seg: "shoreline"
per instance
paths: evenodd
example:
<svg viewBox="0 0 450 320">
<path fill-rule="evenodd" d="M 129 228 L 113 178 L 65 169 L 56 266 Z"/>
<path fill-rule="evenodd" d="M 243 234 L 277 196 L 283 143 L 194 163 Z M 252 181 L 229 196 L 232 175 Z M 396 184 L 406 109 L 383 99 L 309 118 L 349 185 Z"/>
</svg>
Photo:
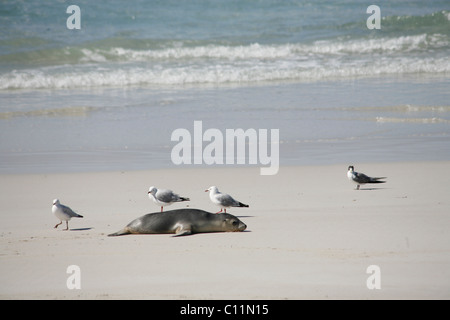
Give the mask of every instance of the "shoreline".
<svg viewBox="0 0 450 320">
<path fill-rule="evenodd" d="M 202 121 L 204 134 L 210 129 L 223 135 L 230 129 L 279 130 L 279 161 L 281 166 L 292 165 L 326 164 L 351 160 L 356 162 L 427 161 L 450 159 L 448 131 L 450 106 L 447 79 L 425 80 L 420 77 L 396 79 L 382 77 L 375 79 L 325 81 L 314 83 L 275 83 L 262 86 L 242 86 L 206 89 L 201 87 L 185 89 L 176 88 L 161 90 L 138 87 L 35 91 L 28 93 L 5 94 L 0 113 L 17 112 L 17 117 L 1 119 L 0 134 L 3 138 L 0 144 L 0 173 L 67 171 L 109 171 L 133 169 L 140 170 L 166 168 L 174 165 L 170 154 L 178 144 L 170 138 L 178 130 L 185 130 L 194 136 L 195 121 Z M 204 139 L 201 147 L 213 146 L 211 142 Z"/>
<path fill-rule="evenodd" d="M 294 166 L 281 166 L 278 174 L 273 176 L 259 176 L 259 167 L 229 168 L 188 168 L 113 172 L 49 174 L 2 174 L 0 207 L 2 214 L 0 233 L 1 256 L 0 299 L 408 299 L 448 299 L 450 290 L 450 235 L 448 223 L 450 205 L 446 191 L 450 175 L 450 161 L 434 162 L 369 163 L 355 164 L 355 170 L 374 176 L 388 176 L 386 185 L 363 186 L 359 192 L 346 178 L 346 165 Z M 245 232 L 201 234 L 176 238 L 166 235 L 133 235 L 111 238 L 106 235 L 118 230 L 139 216 L 160 209 L 146 196 L 149 185 L 171 189 L 180 194 L 191 198 L 190 202 L 172 205 L 164 210 L 191 207 L 216 213 L 217 207 L 211 203 L 204 189 L 216 184 L 221 191 L 230 194 L 251 207 L 227 209 L 249 226 Z M 69 221 L 69 232 L 52 229 L 58 221 L 50 211 L 52 198 L 57 198 L 85 217 Z M 78 265 L 81 271 L 81 289 L 69 290 L 65 283 L 70 275 L 65 271 L 69 265 Z M 378 265 L 381 271 L 381 290 L 367 289 L 367 267 Z"/>
</svg>

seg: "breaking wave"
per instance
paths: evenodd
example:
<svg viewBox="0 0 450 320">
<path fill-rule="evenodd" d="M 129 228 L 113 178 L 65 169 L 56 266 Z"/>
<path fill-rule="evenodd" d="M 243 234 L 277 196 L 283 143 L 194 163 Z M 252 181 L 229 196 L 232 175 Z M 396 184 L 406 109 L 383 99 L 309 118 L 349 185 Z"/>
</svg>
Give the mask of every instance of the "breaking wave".
<svg viewBox="0 0 450 320">
<path fill-rule="evenodd" d="M 34 49 L 0 55 L 0 90 L 19 89 L 99 87 L 108 86 L 208 84 L 251 83 L 271 81 L 312 81 L 342 78 L 419 74 L 443 76 L 450 74 L 450 63 L 448 58 L 450 50 L 450 13 L 446 10 L 423 16 L 397 16 L 382 18 L 383 33 L 366 35 L 343 35 L 330 39 L 296 43 L 256 43 L 248 44 L 201 40 L 179 40 L 134 39 L 114 37 L 71 46 L 60 47 L 56 46 L 45 47 L 48 41 L 40 38 L 28 40 L 39 45 Z M 412 28 L 419 31 L 413 35 L 409 32 Z M 353 30 L 358 26 L 352 25 Z"/>
<path fill-rule="evenodd" d="M 408 118 L 388 117 L 378 117 L 377 116 L 376 121 L 380 123 L 415 123 L 430 124 L 434 124 L 441 123 L 450 124 L 450 120 L 435 117 L 431 118 Z"/>
</svg>

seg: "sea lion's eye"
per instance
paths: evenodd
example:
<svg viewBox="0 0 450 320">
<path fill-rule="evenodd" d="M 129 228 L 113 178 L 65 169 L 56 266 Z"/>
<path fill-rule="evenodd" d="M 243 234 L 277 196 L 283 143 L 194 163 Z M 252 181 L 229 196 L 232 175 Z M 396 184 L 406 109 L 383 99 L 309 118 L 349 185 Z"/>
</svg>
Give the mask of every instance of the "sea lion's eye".
<svg viewBox="0 0 450 320">
<path fill-rule="evenodd" d="M 235 219 L 232 223 L 232 225 L 237 225 L 238 223 L 237 219 L 236 221 Z"/>
</svg>

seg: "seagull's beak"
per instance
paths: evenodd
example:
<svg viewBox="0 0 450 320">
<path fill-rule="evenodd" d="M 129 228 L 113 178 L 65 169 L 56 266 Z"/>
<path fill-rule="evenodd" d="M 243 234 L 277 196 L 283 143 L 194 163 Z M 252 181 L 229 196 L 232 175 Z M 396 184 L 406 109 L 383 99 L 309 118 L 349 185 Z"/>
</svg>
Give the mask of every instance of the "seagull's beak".
<svg viewBox="0 0 450 320">
<path fill-rule="evenodd" d="M 208 189 L 204 191 L 206 192 L 210 191 L 208 190 Z"/>
</svg>

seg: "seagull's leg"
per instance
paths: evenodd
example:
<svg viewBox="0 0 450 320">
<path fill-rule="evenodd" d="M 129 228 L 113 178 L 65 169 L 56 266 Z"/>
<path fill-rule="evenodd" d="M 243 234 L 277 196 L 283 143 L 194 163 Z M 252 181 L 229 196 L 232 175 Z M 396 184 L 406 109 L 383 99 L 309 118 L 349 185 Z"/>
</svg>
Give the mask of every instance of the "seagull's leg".
<svg viewBox="0 0 450 320">
<path fill-rule="evenodd" d="M 66 229 L 63 230 L 65 231 L 69 230 L 68 225 L 68 221 L 66 221 Z"/>
<path fill-rule="evenodd" d="M 221 213 L 223 210 L 223 208 L 221 208 L 221 210 L 215 214 Z"/>
<path fill-rule="evenodd" d="M 226 208 L 224 208 L 224 212 L 226 213 Z"/>
<path fill-rule="evenodd" d="M 163 212 L 163 206 L 161 206 L 161 212 Z"/>
<path fill-rule="evenodd" d="M 56 228 L 63 223 L 62 222 L 61 220 L 60 223 L 56 224 L 54 228 Z"/>
<path fill-rule="evenodd" d="M 360 190 L 360 185 L 358 183 L 356 190 Z"/>
</svg>

